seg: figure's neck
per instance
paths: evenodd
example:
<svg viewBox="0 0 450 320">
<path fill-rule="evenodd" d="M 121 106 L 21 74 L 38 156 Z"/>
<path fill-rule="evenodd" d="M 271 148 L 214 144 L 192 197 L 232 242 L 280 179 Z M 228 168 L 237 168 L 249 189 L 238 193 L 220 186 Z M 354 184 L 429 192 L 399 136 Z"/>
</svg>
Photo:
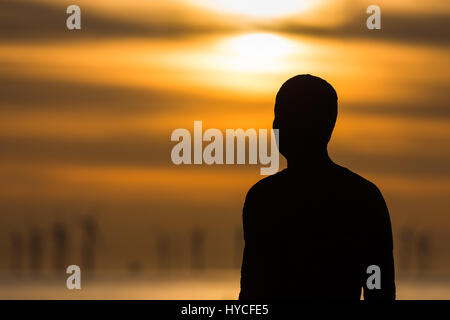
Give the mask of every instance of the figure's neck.
<svg viewBox="0 0 450 320">
<path fill-rule="evenodd" d="M 328 167 L 334 163 L 329 156 L 326 148 L 323 149 L 306 152 L 299 157 L 294 159 L 289 159 L 287 165 L 288 169 L 295 170 L 303 170 L 318 169 Z"/>
</svg>

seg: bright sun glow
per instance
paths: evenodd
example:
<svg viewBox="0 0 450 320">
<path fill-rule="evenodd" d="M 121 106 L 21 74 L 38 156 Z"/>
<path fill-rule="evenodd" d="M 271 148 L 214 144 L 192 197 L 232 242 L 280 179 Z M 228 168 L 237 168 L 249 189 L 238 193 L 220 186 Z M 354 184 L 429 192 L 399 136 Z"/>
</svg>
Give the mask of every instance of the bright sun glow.
<svg viewBox="0 0 450 320">
<path fill-rule="evenodd" d="M 250 33 L 226 39 L 221 44 L 223 51 L 227 53 L 222 65 L 226 66 L 229 70 L 253 72 L 258 71 L 273 71 L 282 69 L 281 65 L 286 58 L 299 50 L 299 45 L 283 37 L 274 34 L 266 33 Z"/>
<path fill-rule="evenodd" d="M 291 52 L 294 47 L 294 43 L 284 38 L 274 34 L 268 33 L 250 33 L 230 38 L 225 40 L 224 44 L 232 53 L 248 54 L 252 56 L 277 56 L 286 54 Z"/>
<path fill-rule="evenodd" d="M 256 17 L 278 17 L 303 12 L 309 9 L 314 5 L 316 1 L 310 0 L 195 0 L 203 5 L 220 11 L 241 14 Z"/>
</svg>

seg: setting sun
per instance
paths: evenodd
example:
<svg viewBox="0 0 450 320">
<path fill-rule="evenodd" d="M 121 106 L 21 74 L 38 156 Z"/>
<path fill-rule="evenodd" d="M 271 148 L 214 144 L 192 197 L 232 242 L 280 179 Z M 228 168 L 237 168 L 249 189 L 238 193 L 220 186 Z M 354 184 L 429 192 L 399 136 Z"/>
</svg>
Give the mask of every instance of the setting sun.
<svg viewBox="0 0 450 320">
<path fill-rule="evenodd" d="M 226 58 L 221 65 L 226 65 L 227 70 L 254 72 L 259 72 L 279 70 L 283 69 L 283 58 L 287 57 L 300 49 L 300 44 L 292 42 L 286 38 L 274 34 L 266 33 L 250 33 L 229 38 L 222 42 L 222 47 L 226 54 Z"/>
</svg>

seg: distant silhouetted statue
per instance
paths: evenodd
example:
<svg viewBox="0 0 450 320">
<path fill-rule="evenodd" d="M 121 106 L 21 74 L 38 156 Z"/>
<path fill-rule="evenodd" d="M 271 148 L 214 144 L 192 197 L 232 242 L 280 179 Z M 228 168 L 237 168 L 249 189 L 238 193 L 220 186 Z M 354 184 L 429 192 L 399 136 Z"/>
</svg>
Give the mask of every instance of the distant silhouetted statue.
<svg viewBox="0 0 450 320">
<path fill-rule="evenodd" d="M 31 272 L 37 274 L 41 272 L 42 265 L 43 249 L 43 240 L 41 232 L 37 227 L 32 227 L 30 231 L 29 240 L 30 262 Z"/>
<path fill-rule="evenodd" d="M 205 235 L 203 230 L 199 228 L 195 228 L 191 233 L 190 239 L 191 247 L 191 268 L 194 270 L 200 270 L 204 268 L 204 259 Z"/>
<path fill-rule="evenodd" d="M 21 235 L 17 232 L 13 232 L 11 235 L 11 264 L 12 270 L 14 274 L 20 274 L 23 270 L 24 247 L 23 239 Z"/>
<path fill-rule="evenodd" d="M 64 274 L 65 276 L 66 269 L 68 265 L 66 260 L 67 256 L 68 242 L 68 236 L 66 228 L 63 224 L 59 222 L 54 222 L 52 230 L 52 235 L 54 246 L 54 267 L 55 271 L 59 274 Z"/>
<path fill-rule="evenodd" d="M 424 275 L 426 272 L 428 268 L 429 263 L 431 256 L 430 258 L 431 249 L 429 236 L 427 233 L 423 232 L 417 236 L 416 242 L 417 258 L 417 262 L 418 270 L 420 275 Z"/>
<path fill-rule="evenodd" d="M 84 217 L 81 223 L 82 231 L 82 240 L 81 249 L 82 263 L 82 267 L 89 272 L 93 272 L 95 268 L 95 257 L 97 246 L 98 239 L 99 229 L 97 222 L 94 217 L 88 215 Z"/>
<path fill-rule="evenodd" d="M 171 266 L 172 259 L 171 254 L 172 256 L 171 245 L 171 240 L 169 236 L 165 234 L 158 234 L 156 240 L 156 251 L 157 265 L 159 270 L 162 271 L 166 271 L 170 270 Z"/>
<path fill-rule="evenodd" d="M 245 246 L 241 274 L 241 286 L 240 299 L 360 299 L 364 287 L 364 299 L 395 299 L 395 292 L 392 233 L 389 213 L 381 193 L 374 184 L 347 169 L 332 162 L 328 155 L 327 147 L 337 116 L 337 94 L 331 85 L 322 79 L 309 75 L 300 75 L 290 79 L 283 84 L 276 97 L 273 127 L 279 130 L 279 151 L 288 161 L 287 169 L 259 181 L 248 191 L 243 210 L 243 222 Z M 371 290 L 366 287 L 373 272 L 367 267 L 375 265 L 380 268 L 380 290 L 370 284 Z"/>
</svg>

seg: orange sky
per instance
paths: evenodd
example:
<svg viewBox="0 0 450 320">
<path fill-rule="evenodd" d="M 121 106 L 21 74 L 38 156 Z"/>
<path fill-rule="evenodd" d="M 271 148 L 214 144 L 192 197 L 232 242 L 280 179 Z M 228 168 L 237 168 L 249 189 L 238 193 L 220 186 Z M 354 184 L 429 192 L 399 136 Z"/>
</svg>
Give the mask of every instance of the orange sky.
<svg viewBox="0 0 450 320">
<path fill-rule="evenodd" d="M 394 227 L 412 224 L 425 228 L 449 228 L 450 163 L 449 62 L 448 31 L 440 24 L 450 16 L 448 1 L 433 1 L 413 6 L 409 1 L 394 2 L 379 1 L 382 12 L 382 31 L 365 30 L 365 0 L 353 5 L 346 1 L 320 1 L 316 6 L 288 6 L 273 14 L 267 9 L 252 13 L 251 8 L 232 1 L 233 7 L 205 5 L 206 1 L 79 1 L 82 12 L 82 30 L 70 32 L 64 28 L 65 11 L 58 1 L 21 1 L 6 0 L 0 13 L 0 164 L 0 198 L 5 208 L 2 214 L 0 246 L 7 247 L 8 231 L 26 229 L 32 221 L 40 221 L 45 229 L 57 216 L 69 222 L 73 214 L 95 205 L 105 223 L 106 232 L 113 242 L 126 238 L 132 231 L 119 229 L 120 223 L 162 225 L 168 229 L 203 225 L 209 228 L 233 228 L 239 225 L 242 201 L 248 188 L 259 179 L 259 166 L 229 167 L 176 167 L 170 161 L 170 133 L 179 126 L 192 130 L 193 120 L 202 120 L 205 128 L 269 128 L 272 122 L 274 95 L 284 80 L 298 73 L 310 73 L 325 78 L 337 89 L 340 106 L 338 121 L 329 151 L 335 160 L 377 183 L 387 199 Z M 69 203 L 72 210 L 62 210 Z M 130 219 L 128 211 L 138 216 Z"/>
</svg>

